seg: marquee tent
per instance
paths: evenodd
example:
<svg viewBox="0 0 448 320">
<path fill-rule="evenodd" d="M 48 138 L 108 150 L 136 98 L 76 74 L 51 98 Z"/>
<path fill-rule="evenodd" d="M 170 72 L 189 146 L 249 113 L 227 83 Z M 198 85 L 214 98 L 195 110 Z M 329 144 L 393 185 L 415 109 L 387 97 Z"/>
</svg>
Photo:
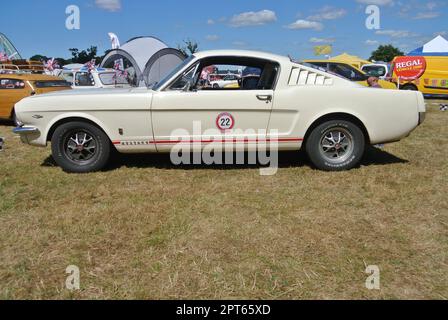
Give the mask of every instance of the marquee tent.
<svg viewBox="0 0 448 320">
<path fill-rule="evenodd" d="M 435 38 L 427 43 L 423 46 L 416 49 L 412 51 L 407 54 L 409 56 L 448 56 L 448 41 L 443 37 L 439 35 Z"/>
<path fill-rule="evenodd" d="M 331 58 L 330 60 L 339 61 L 345 62 L 358 68 L 360 68 L 364 65 L 366 64 L 370 64 L 371 62 L 368 61 L 353 55 L 350 55 L 346 53 L 343 53 L 343 54 Z"/>
<path fill-rule="evenodd" d="M 128 72 L 132 84 L 136 86 L 151 86 L 162 79 L 180 63 L 186 58 L 179 50 L 170 48 L 162 41 L 154 37 L 138 37 L 130 40 L 120 47 L 112 50 L 106 55 L 101 63 L 101 67 L 106 68 L 113 68 L 116 61 L 122 61 L 124 68 Z"/>
</svg>

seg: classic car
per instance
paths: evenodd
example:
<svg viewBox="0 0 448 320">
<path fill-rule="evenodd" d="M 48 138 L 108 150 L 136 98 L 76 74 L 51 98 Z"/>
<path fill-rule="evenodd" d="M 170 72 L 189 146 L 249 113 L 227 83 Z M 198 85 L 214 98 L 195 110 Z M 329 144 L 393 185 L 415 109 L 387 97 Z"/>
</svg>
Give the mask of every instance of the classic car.
<svg viewBox="0 0 448 320">
<path fill-rule="evenodd" d="M 304 60 L 304 62 L 323 69 L 332 73 L 337 74 L 347 79 L 358 83 L 364 86 L 368 86 L 367 79 L 371 76 L 363 71 L 347 63 L 342 61 L 328 60 Z M 381 79 L 377 83 L 384 89 L 397 89 L 397 87 L 394 83 Z"/>
<path fill-rule="evenodd" d="M 17 102 L 24 98 L 38 94 L 46 93 L 56 91 L 71 89 L 70 85 L 65 81 L 57 77 L 40 74 L 34 74 L 18 71 L 4 72 L 8 70 L 4 69 L 0 73 L 0 118 L 5 119 L 10 119 L 16 122 L 16 116 L 14 106 Z"/>
<path fill-rule="evenodd" d="M 267 53 L 248 51 L 223 50 L 196 53 L 185 60 L 155 86 L 147 88 L 74 90 L 27 98 L 15 105 L 19 124 L 13 131 L 21 136 L 23 142 L 36 146 L 46 146 L 50 140 L 53 158 L 65 171 L 82 173 L 100 170 L 106 165 L 113 150 L 123 153 L 174 152 L 182 143 L 207 148 L 214 147 L 219 148 L 223 143 L 231 143 L 240 150 L 256 147 L 270 149 L 271 145 L 266 141 L 275 141 L 277 150 L 298 150 L 303 148 L 314 166 L 323 170 L 345 170 L 357 166 L 363 156 L 366 144 L 377 144 L 398 141 L 409 135 L 425 118 L 425 103 L 421 93 L 412 91 L 382 90 L 365 87 L 335 75 L 294 62 L 289 58 Z M 261 74 L 257 81 L 250 81 L 238 88 L 214 88 L 197 86 L 202 69 L 212 65 L 233 68 L 251 67 L 260 68 Z"/>
<path fill-rule="evenodd" d="M 73 89 L 81 89 L 104 88 L 131 87 L 126 78 L 117 74 L 114 69 L 96 68 L 93 70 L 88 70 L 83 64 L 71 64 L 63 67 L 56 75 L 71 83 Z"/>
<path fill-rule="evenodd" d="M 209 85 L 215 88 L 222 88 L 230 85 L 237 84 L 238 84 L 239 76 L 235 74 L 231 74 L 224 76 L 225 77 L 221 80 L 211 81 Z"/>
</svg>

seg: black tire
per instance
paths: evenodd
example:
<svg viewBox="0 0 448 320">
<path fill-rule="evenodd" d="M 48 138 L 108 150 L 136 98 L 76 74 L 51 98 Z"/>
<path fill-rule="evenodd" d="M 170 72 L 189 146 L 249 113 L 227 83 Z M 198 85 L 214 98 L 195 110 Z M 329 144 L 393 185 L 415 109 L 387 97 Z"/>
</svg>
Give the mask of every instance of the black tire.
<svg viewBox="0 0 448 320">
<path fill-rule="evenodd" d="M 214 85 L 213 83 L 213 87 L 214 89 L 218 89 L 221 87 L 219 85 L 215 83 Z"/>
<path fill-rule="evenodd" d="M 63 124 L 56 128 L 51 140 L 52 154 L 55 161 L 64 171 L 74 173 L 85 173 L 98 171 L 104 168 L 110 158 L 111 148 L 111 144 L 109 139 L 105 133 L 97 127 L 89 123 L 76 121 L 78 122 L 70 122 Z"/>
<path fill-rule="evenodd" d="M 365 148 L 365 138 L 362 130 L 355 124 L 349 121 L 343 120 L 331 120 L 323 123 L 314 128 L 308 137 L 306 143 L 306 152 L 313 165 L 318 169 L 326 171 L 339 171 L 348 170 L 358 165 L 363 156 Z"/>
<path fill-rule="evenodd" d="M 409 84 L 407 84 L 403 86 L 402 85 L 401 90 L 415 91 L 418 91 L 418 89 L 415 85 Z"/>
</svg>

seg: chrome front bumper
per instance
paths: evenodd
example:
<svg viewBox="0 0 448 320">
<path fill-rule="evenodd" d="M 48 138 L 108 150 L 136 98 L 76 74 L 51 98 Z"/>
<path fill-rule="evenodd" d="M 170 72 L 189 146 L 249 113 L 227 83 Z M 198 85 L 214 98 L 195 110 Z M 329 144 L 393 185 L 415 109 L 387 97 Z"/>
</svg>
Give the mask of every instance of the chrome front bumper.
<svg viewBox="0 0 448 320">
<path fill-rule="evenodd" d="M 38 128 L 34 127 L 17 127 L 12 130 L 14 134 L 26 134 L 39 133 L 39 132 Z"/>
</svg>

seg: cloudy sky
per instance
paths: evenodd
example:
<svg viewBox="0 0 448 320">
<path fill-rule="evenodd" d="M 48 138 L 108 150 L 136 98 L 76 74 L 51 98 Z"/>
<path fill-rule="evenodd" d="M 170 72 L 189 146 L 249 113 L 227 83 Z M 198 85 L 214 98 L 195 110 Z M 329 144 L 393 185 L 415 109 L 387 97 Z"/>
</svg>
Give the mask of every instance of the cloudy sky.
<svg viewBox="0 0 448 320">
<path fill-rule="evenodd" d="M 40 54 L 50 56 L 69 57 L 68 49 L 74 47 L 82 49 L 95 44 L 101 53 L 110 47 L 107 32 L 115 32 L 123 42 L 134 36 L 151 35 L 158 37 L 174 48 L 185 39 L 192 39 L 198 42 L 201 50 L 227 48 L 250 49 L 268 51 L 299 58 L 309 58 L 313 56 L 313 46 L 324 44 L 333 44 L 334 55 L 347 52 L 367 58 L 378 45 L 391 43 L 406 52 L 418 47 L 438 34 L 448 36 L 448 0 L 343 0 L 339 1 L 321 0 L 244 0 L 213 1 L 209 0 L 182 1 L 166 0 L 161 1 L 117 0 L 21 0 L 2 3 L 2 17 L 0 21 L 0 31 L 9 37 L 24 57 Z M 81 30 L 67 30 L 65 26 L 67 5 L 78 5 L 81 15 Z M 366 8 L 370 3 L 380 7 L 380 30 L 370 30 L 365 27 Z"/>
</svg>

